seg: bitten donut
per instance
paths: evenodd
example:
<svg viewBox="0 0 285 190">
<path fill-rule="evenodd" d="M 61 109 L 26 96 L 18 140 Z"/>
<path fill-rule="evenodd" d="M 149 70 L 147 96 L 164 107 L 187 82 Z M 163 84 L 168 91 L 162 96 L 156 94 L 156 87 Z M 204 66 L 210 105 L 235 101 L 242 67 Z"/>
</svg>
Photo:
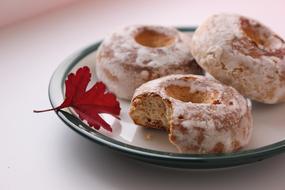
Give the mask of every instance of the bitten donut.
<svg viewBox="0 0 285 190">
<path fill-rule="evenodd" d="M 248 144 L 251 137 L 253 125 L 250 100 L 246 99 L 233 88 L 222 84 L 216 80 L 207 78 L 203 76 L 193 75 L 171 75 L 150 81 L 144 84 L 137 89 L 132 100 L 129 114 L 135 123 L 142 126 L 150 128 L 161 128 L 166 129 L 169 133 L 169 141 L 174 144 L 180 152 L 189 153 L 220 153 L 236 151 Z"/>
<path fill-rule="evenodd" d="M 240 93 L 252 99 L 260 102 L 272 104 L 285 101 L 285 45 L 284 40 L 268 28 L 257 21 L 243 16 L 228 14 L 220 14 L 209 17 L 204 23 L 198 27 L 193 36 L 191 46 L 191 51 L 198 64 L 215 78 L 225 84 L 230 85 L 237 89 Z"/>
<path fill-rule="evenodd" d="M 98 78 L 106 84 L 110 91 L 114 92 L 118 97 L 126 99 L 131 99 L 136 88 L 147 81 L 167 75 L 180 73 L 181 74 L 191 73 L 198 74 L 202 74 L 202 70 L 196 63 L 190 52 L 189 41 L 188 37 L 174 28 L 158 26 L 131 26 L 125 28 L 121 31 L 114 33 L 105 39 L 97 51 L 96 64 L 96 73 Z"/>
</svg>

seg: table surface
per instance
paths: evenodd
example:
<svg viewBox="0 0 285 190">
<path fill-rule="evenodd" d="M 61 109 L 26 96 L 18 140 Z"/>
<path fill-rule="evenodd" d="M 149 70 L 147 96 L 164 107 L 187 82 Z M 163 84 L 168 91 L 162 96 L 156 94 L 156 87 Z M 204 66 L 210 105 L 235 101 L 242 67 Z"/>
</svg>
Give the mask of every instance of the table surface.
<svg viewBox="0 0 285 190">
<path fill-rule="evenodd" d="M 257 163 L 233 169 L 228 169 L 216 171 L 183 171 L 157 167 L 136 161 L 102 147 L 81 137 L 65 126 L 53 112 L 38 114 L 33 114 L 32 109 L 50 108 L 47 92 L 49 80 L 53 72 L 61 61 L 73 52 L 93 42 L 103 38 L 107 34 L 123 26 L 131 24 L 153 24 L 186 26 L 191 25 L 197 25 L 210 15 L 214 13 L 225 12 L 233 12 L 243 14 L 260 20 L 271 27 L 282 36 L 285 36 L 285 26 L 282 21 L 285 16 L 284 5 L 283 1 L 248 1 L 242 0 L 236 1 L 216 0 L 211 3 L 204 0 L 194 1 L 119 1 L 82 1 L 56 11 L 0 29 L 0 57 L 1 121 L 0 146 L 1 153 L 0 160 L 0 190 L 13 189 L 122 189 L 126 190 L 155 188 L 167 190 L 178 189 L 235 189 L 284 189 L 285 154 Z"/>
</svg>

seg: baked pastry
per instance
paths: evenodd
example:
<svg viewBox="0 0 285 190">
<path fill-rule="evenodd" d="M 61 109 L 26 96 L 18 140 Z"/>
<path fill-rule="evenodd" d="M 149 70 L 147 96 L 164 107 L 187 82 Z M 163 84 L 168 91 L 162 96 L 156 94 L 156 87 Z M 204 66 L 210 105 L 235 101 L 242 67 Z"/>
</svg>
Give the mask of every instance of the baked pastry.
<svg viewBox="0 0 285 190">
<path fill-rule="evenodd" d="M 105 39 L 97 51 L 96 64 L 96 71 L 97 77 L 105 83 L 109 89 L 111 91 L 121 98 L 127 99 L 131 99 L 136 88 L 147 81 L 167 75 L 180 73 L 181 74 L 189 73 L 202 74 L 202 69 L 197 65 L 190 52 L 189 43 L 186 35 L 185 35 L 174 28 L 158 26 L 131 26 L 125 28 L 122 30 L 113 34 Z"/>
<path fill-rule="evenodd" d="M 150 81 L 144 84 L 137 89 L 131 102 L 129 114 L 135 123 L 144 127 L 150 128 L 165 129 L 169 132 L 169 140 L 177 147 L 180 152 L 187 153 L 220 153 L 236 151 L 248 144 L 251 137 L 253 125 L 250 100 L 246 99 L 233 88 L 222 84 L 219 81 L 196 75 L 171 75 Z"/>
<path fill-rule="evenodd" d="M 198 27 L 193 36 L 191 46 L 191 51 L 198 64 L 218 80 L 225 84 L 230 85 L 237 89 L 240 93 L 254 100 L 265 103 L 271 104 L 285 101 L 285 41 L 268 28 L 257 21 L 240 15 L 223 14 L 214 15 L 207 19 L 203 24 Z"/>
</svg>

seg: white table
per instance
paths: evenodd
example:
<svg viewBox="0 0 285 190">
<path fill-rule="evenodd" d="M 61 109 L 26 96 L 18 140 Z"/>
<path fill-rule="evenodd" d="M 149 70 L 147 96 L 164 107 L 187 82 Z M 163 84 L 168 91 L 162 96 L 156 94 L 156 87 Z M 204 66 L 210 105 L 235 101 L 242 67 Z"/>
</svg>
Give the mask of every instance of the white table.
<svg viewBox="0 0 285 190">
<path fill-rule="evenodd" d="M 283 36 L 285 36 L 285 17 L 284 4 L 281 0 L 264 2 L 258 1 L 243 1 L 229 2 L 225 0 L 221 1 L 214 1 L 210 4 L 203 0 L 197 1 L 178 1 L 161 1 L 113 1 L 83 1 L 53 12 L 0 29 L 0 93 L 1 99 L 0 166 L 0 190 L 13 189 L 45 189 L 49 190 L 76 189 L 118 189 L 127 190 L 156 188 L 165 190 L 182 189 L 210 189 L 214 190 L 227 189 L 235 190 L 248 189 L 285 189 L 285 154 L 254 164 L 238 168 L 218 171 L 179 171 L 156 167 L 136 161 L 104 148 L 79 136 L 63 124 L 53 112 L 38 114 L 31 113 L 33 109 L 50 108 L 47 92 L 49 80 L 53 72 L 61 61 L 67 56 L 76 50 L 104 37 L 108 33 L 124 25 L 141 23 L 150 24 L 177 25 L 197 25 L 209 15 L 218 12 L 238 12 L 256 18 L 266 23 Z"/>
</svg>

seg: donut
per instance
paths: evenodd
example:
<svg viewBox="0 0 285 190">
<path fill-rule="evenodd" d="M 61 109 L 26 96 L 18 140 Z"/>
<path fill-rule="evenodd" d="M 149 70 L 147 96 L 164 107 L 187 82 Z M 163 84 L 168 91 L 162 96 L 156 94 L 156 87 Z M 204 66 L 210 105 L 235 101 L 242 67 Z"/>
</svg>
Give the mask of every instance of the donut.
<svg viewBox="0 0 285 190">
<path fill-rule="evenodd" d="M 242 94 L 253 100 L 268 104 L 272 104 L 285 101 L 285 44 L 284 40 L 266 26 L 255 20 L 238 15 L 230 14 L 218 14 L 210 17 L 198 27 L 193 36 L 191 44 L 191 50 L 192 54 L 200 66 L 218 80 L 225 84 L 230 85 L 237 89 Z"/>
<path fill-rule="evenodd" d="M 131 99 L 136 88 L 147 81 L 167 75 L 172 74 L 202 74 L 202 70 L 196 63 L 190 52 L 189 42 L 189 38 L 186 34 L 179 32 L 176 28 L 157 26 L 139 26 L 138 25 L 124 28 L 120 31 L 114 33 L 105 39 L 97 51 L 95 68 L 98 79 L 104 82 L 110 91 L 116 94 L 120 98 L 129 100 Z"/>
<path fill-rule="evenodd" d="M 169 134 L 169 141 L 176 146 L 179 152 L 186 153 L 194 153 L 198 154 L 213 153 L 226 153 L 236 151 L 247 145 L 250 141 L 253 127 L 251 108 L 251 104 L 250 100 L 243 97 L 237 90 L 232 87 L 225 85 L 214 79 L 210 79 L 204 76 L 192 75 L 193 74 L 183 75 L 171 75 L 150 81 L 137 88 L 131 103 L 129 114 L 135 124 L 148 128 L 165 129 Z"/>
</svg>

